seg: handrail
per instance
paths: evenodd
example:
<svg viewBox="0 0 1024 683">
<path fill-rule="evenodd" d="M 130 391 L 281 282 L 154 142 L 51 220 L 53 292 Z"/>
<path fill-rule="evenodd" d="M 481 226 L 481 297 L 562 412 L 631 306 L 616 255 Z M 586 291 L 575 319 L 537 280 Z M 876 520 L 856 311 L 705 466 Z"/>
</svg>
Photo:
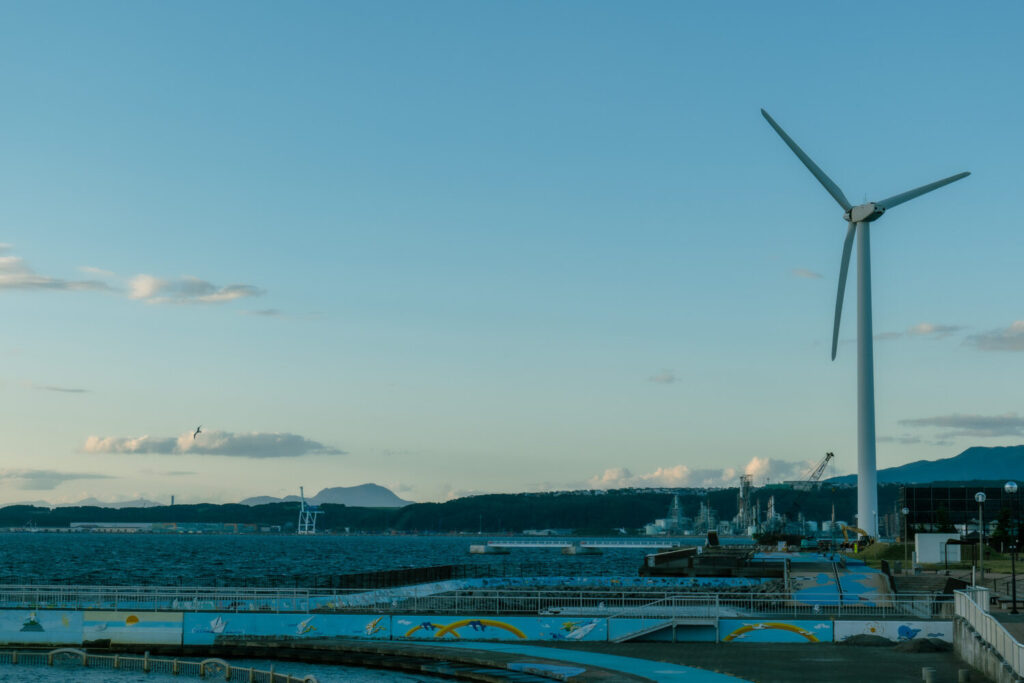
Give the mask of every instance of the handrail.
<svg viewBox="0 0 1024 683">
<path fill-rule="evenodd" d="M 234 666 L 222 659 L 209 659 L 197 661 L 151 657 L 148 652 L 141 656 L 91 654 L 84 650 L 72 648 L 60 648 L 50 651 L 24 651 L 8 650 L 0 651 L 0 664 L 53 666 L 58 663 L 64 666 L 70 663 L 76 663 L 83 667 L 161 673 L 206 678 L 211 675 L 222 675 L 224 680 L 246 680 L 256 683 L 319 683 L 314 675 L 297 676 L 276 673 L 273 666 L 268 670 Z"/>
<path fill-rule="evenodd" d="M 1017 676 L 1024 674 L 1024 645 L 1017 641 L 1007 629 L 981 605 L 974 599 L 972 594 L 977 589 L 955 590 L 955 607 L 956 615 L 964 620 L 979 636 L 982 640 L 989 644 L 1010 667 Z"/>
</svg>

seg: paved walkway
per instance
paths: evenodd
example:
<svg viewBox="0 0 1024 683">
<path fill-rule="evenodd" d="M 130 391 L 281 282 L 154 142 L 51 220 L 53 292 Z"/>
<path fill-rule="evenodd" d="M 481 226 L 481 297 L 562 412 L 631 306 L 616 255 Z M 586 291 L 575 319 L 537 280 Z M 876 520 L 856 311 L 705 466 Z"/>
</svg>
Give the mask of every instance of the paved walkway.
<svg viewBox="0 0 1024 683">
<path fill-rule="evenodd" d="M 445 642 L 443 643 L 430 643 L 430 647 L 446 647 L 456 649 L 469 649 L 551 659 L 626 673 L 660 683 L 738 683 L 746 679 L 688 666 L 662 661 L 623 656 L 591 651 L 553 647 L 534 646 L 515 643 L 495 643 Z"/>
<path fill-rule="evenodd" d="M 969 667 L 952 652 L 904 653 L 893 647 L 859 647 L 839 644 L 775 643 L 679 643 L 632 642 L 618 644 L 584 642 L 567 646 L 559 643 L 557 659 L 565 659 L 565 647 L 600 652 L 614 651 L 628 658 L 646 658 L 667 672 L 669 663 L 678 662 L 727 673 L 757 683 L 858 683 L 873 681 L 888 683 L 921 683 L 923 667 L 936 668 L 936 683 L 957 683 L 959 670 Z M 669 681 L 700 681 L 706 679 L 663 676 Z M 973 670 L 970 680 L 979 682 L 988 680 Z M 708 671 L 708 675 L 721 676 L 717 680 L 737 680 Z"/>
</svg>

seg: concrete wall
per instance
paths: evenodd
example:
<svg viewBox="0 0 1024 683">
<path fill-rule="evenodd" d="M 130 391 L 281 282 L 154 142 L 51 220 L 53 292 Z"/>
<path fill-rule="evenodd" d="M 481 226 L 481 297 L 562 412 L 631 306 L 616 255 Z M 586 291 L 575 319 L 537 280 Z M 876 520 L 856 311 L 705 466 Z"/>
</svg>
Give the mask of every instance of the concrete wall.
<svg viewBox="0 0 1024 683">
<path fill-rule="evenodd" d="M 988 644 L 984 642 L 974 630 L 962 619 L 956 619 L 953 624 L 954 638 L 954 650 L 959 657 L 970 666 L 980 671 L 990 680 L 994 683 L 1019 683 L 1021 679 L 1016 676 L 1009 665 L 1004 662 Z"/>
<path fill-rule="evenodd" d="M 960 545 L 947 545 L 947 541 L 959 539 L 959 535 L 954 533 L 918 533 L 915 537 L 915 548 L 916 558 L 919 563 L 938 564 L 945 562 L 947 553 L 949 562 L 960 562 Z"/>
<path fill-rule="evenodd" d="M 561 615 L 500 617 L 471 615 L 462 616 L 305 613 L 88 611 L 45 610 L 0 610 L 0 643 L 65 645 L 74 646 L 107 639 L 113 644 L 211 645 L 242 637 L 248 640 L 300 640 L 333 637 L 391 640 L 574 641 L 607 641 L 633 633 L 652 623 L 648 620 Z M 951 622 L 927 621 L 872 621 L 792 620 L 751 617 L 744 619 L 720 619 L 717 633 L 722 642 L 834 642 L 862 633 L 879 635 L 895 640 L 931 637 L 953 640 Z M 715 626 L 677 626 L 675 634 L 668 628 L 645 635 L 640 640 L 676 640 L 680 642 L 706 642 L 715 640 Z"/>
<path fill-rule="evenodd" d="M 857 635 L 872 635 L 886 638 L 894 642 L 900 642 L 914 639 L 937 638 L 947 642 L 953 643 L 953 633 L 952 622 L 920 621 L 889 621 L 881 620 L 849 621 L 834 621 L 834 642 L 840 642 Z"/>
</svg>

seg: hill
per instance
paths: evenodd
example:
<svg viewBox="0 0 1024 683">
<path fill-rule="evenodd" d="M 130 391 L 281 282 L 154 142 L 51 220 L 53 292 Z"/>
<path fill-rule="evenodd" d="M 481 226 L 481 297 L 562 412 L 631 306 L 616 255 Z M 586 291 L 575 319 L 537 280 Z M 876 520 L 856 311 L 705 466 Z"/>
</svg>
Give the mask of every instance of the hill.
<svg viewBox="0 0 1024 683">
<path fill-rule="evenodd" d="M 387 488 L 372 483 L 368 483 L 356 486 L 326 488 L 307 500 L 311 505 L 345 505 L 351 507 L 384 508 L 396 508 L 411 505 L 412 502 L 400 498 Z M 242 500 L 239 504 L 248 505 L 261 505 L 284 502 L 299 502 L 299 497 L 292 495 L 281 498 L 276 498 L 268 496 L 253 497 Z"/>
<path fill-rule="evenodd" d="M 1024 445 L 1003 447 L 972 447 L 953 457 L 936 460 L 922 460 L 895 467 L 878 470 L 878 483 L 921 484 L 939 482 L 1021 479 L 1024 472 Z M 827 481 L 839 485 L 856 485 L 856 474 L 831 478 Z"/>
</svg>

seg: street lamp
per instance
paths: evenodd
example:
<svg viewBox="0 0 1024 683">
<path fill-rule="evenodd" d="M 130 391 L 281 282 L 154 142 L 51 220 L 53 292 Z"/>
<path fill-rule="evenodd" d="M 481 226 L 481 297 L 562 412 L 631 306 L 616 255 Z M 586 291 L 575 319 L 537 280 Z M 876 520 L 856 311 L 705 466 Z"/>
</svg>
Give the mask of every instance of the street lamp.
<svg viewBox="0 0 1024 683">
<path fill-rule="evenodd" d="M 909 552 L 909 534 L 908 525 L 910 509 L 907 507 L 903 507 L 901 511 L 904 522 L 904 538 L 903 538 L 905 549 L 905 557 L 904 568 L 907 565 Z"/>
<path fill-rule="evenodd" d="M 984 578 L 984 565 L 983 561 L 984 555 L 984 549 L 983 538 L 984 534 L 983 511 L 983 504 L 986 500 L 986 496 L 984 492 L 979 492 L 975 494 L 975 499 L 978 504 L 979 510 L 979 539 L 978 543 L 979 551 L 979 573 L 983 582 Z"/>
<path fill-rule="evenodd" d="M 1018 499 L 1016 495 L 1018 488 L 1017 482 L 1009 481 L 1004 486 L 1005 492 L 1013 497 L 1014 502 L 1015 518 L 1014 532 L 1011 541 L 1011 562 L 1012 584 L 1012 614 L 1018 614 L 1017 605 L 1015 562 L 1019 537 L 1019 510 Z"/>
</svg>

